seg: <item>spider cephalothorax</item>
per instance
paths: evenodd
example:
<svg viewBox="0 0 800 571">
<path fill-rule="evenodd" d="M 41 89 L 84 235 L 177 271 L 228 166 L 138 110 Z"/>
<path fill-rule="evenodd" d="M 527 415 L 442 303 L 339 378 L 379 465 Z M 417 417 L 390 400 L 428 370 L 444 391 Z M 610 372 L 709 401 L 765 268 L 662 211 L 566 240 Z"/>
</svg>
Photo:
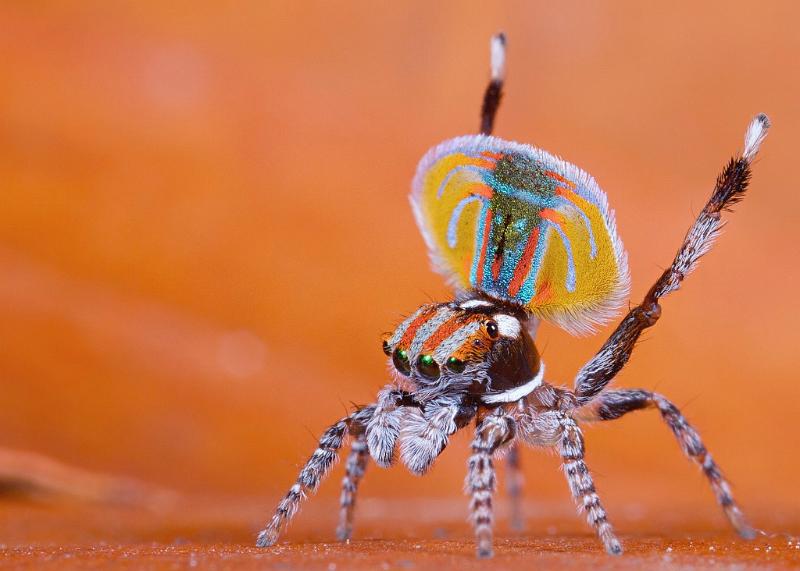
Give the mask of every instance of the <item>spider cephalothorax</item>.
<svg viewBox="0 0 800 571">
<path fill-rule="evenodd" d="M 630 310 L 598 352 L 576 373 L 573 390 L 548 384 L 534 340 L 539 321 L 545 319 L 572 333 L 585 333 L 608 321 L 628 296 L 629 282 L 626 255 L 604 192 L 586 172 L 539 149 L 489 136 L 502 92 L 505 40 L 501 34 L 492 39 L 492 78 L 484 96 L 480 134 L 451 139 L 431 149 L 421 160 L 412 187 L 411 201 L 414 214 L 428 247 L 434 268 L 445 276 L 458 292 L 454 302 L 425 304 L 383 337 L 383 347 L 396 380 L 381 390 L 375 403 L 359 408 L 330 427 L 257 541 L 258 546 L 272 546 L 308 491 L 315 490 L 332 465 L 347 435 L 353 439 L 342 486 L 339 539 L 350 539 L 357 486 L 370 459 L 380 466 L 390 466 L 398 456 L 413 473 L 423 474 L 445 448 L 451 435 L 474 421 L 475 433 L 466 482 L 479 557 L 492 555 L 493 494 L 495 486 L 494 454 L 507 447 L 513 525 L 520 528 L 518 443 L 557 449 L 572 493 L 609 554 L 620 554 L 623 550 L 609 522 L 584 459 L 584 441 L 579 421 L 609 421 L 643 408 L 656 408 L 673 432 L 685 454 L 701 467 L 728 519 L 742 537 L 751 538 L 755 533 L 734 501 L 728 484 L 698 435 L 674 405 L 660 394 L 640 389 L 611 389 L 607 387 L 627 362 L 641 333 L 661 317 L 660 299 L 675 290 L 711 246 L 720 229 L 722 212 L 743 198 L 749 182 L 751 164 L 770 126 L 767 117 L 759 114 L 746 131 L 743 152 L 729 162 L 717 179 L 710 198 L 689 230 L 674 259 L 639 304 Z"/>
<path fill-rule="evenodd" d="M 454 302 L 424 305 L 402 322 L 383 342 L 383 350 L 391 359 L 391 366 L 406 379 L 420 402 L 442 395 L 467 395 L 483 403 L 512 402 L 528 394 L 542 381 L 543 367 L 528 327 L 536 323 L 536 319 L 526 314 L 520 307 L 472 294 Z"/>
</svg>

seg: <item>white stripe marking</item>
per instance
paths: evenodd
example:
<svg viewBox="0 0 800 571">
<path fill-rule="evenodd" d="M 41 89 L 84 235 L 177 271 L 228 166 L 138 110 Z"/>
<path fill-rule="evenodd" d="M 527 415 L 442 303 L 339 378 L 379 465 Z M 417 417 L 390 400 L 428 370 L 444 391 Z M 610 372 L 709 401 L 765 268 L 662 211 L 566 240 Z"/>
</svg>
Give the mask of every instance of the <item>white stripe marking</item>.
<svg viewBox="0 0 800 571">
<path fill-rule="evenodd" d="M 501 33 L 492 37 L 490 42 L 491 64 L 491 74 L 492 80 L 501 81 L 504 79 L 505 65 L 505 36 Z"/>
<path fill-rule="evenodd" d="M 770 122 L 767 116 L 763 113 L 756 116 L 749 125 L 745 135 L 745 142 L 743 156 L 748 162 L 752 162 L 759 149 L 761 144 L 766 136 L 770 126 Z"/>
<path fill-rule="evenodd" d="M 493 307 L 493 304 L 489 301 L 477 299 L 472 299 L 474 300 L 470 300 L 463 302 L 458 306 L 463 309 L 467 309 L 479 307 Z"/>
<path fill-rule="evenodd" d="M 521 332 L 521 326 L 519 320 L 509 315 L 501 314 L 497 314 L 493 316 L 493 318 L 497 324 L 500 336 L 518 339 Z"/>
<path fill-rule="evenodd" d="M 515 402 L 526 396 L 542 384 L 544 372 L 544 363 L 541 363 L 540 369 L 534 378 L 526 384 L 513 388 L 501 393 L 495 394 L 485 395 L 481 397 L 482 401 L 487 404 Z"/>
</svg>

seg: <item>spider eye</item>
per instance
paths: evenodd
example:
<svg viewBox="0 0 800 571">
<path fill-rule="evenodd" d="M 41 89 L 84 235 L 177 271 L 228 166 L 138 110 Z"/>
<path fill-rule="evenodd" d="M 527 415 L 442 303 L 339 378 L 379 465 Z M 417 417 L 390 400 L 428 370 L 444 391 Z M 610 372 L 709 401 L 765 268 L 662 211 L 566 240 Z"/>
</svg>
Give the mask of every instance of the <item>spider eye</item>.
<svg viewBox="0 0 800 571">
<path fill-rule="evenodd" d="M 400 349 L 395 349 L 393 356 L 393 363 L 396 369 L 401 373 L 406 376 L 410 375 L 411 369 L 408 354 L 406 350 Z"/>
<path fill-rule="evenodd" d="M 465 369 L 466 364 L 461 360 L 451 356 L 447 361 L 447 366 L 452 372 L 457 373 L 462 373 Z"/>
<path fill-rule="evenodd" d="M 439 378 L 440 374 L 440 370 L 438 365 L 431 355 L 421 355 L 417 361 L 417 368 L 422 376 L 430 380 L 435 380 Z"/>
<path fill-rule="evenodd" d="M 382 345 L 383 351 L 387 356 L 391 356 L 392 354 L 391 346 L 389 345 L 388 341 L 384 340 Z"/>
<path fill-rule="evenodd" d="M 485 323 L 486 329 L 488 334 L 491 339 L 496 339 L 499 335 L 499 331 L 497 323 L 492 320 L 490 320 Z"/>
</svg>

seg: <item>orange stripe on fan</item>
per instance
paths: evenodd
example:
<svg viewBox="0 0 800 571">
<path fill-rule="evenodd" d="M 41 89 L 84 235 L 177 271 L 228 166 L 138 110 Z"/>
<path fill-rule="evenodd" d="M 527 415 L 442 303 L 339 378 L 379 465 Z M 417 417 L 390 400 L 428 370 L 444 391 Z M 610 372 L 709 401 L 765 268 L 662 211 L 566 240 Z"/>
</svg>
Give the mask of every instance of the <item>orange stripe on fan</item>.
<svg viewBox="0 0 800 571">
<path fill-rule="evenodd" d="M 549 177 L 562 183 L 567 185 L 571 188 L 575 188 L 576 184 L 565 178 L 561 175 L 553 171 L 545 171 L 544 174 Z"/>
<path fill-rule="evenodd" d="M 484 184 L 480 183 L 474 183 L 467 186 L 467 189 L 472 195 L 481 196 L 491 199 L 493 195 L 493 190 Z"/>
<path fill-rule="evenodd" d="M 565 217 L 557 211 L 548 208 L 540 210 L 540 217 L 547 220 L 551 221 L 561 226 L 565 221 Z"/>
<path fill-rule="evenodd" d="M 556 194 L 560 196 L 565 198 L 575 205 L 579 205 L 581 201 L 586 200 L 582 198 L 573 191 L 569 189 L 562 187 L 555 187 Z"/>
<path fill-rule="evenodd" d="M 483 168 L 489 169 L 490 170 L 495 168 L 495 163 L 493 160 L 485 159 L 480 159 L 479 158 L 468 161 L 467 164 L 477 166 Z"/>
<path fill-rule="evenodd" d="M 483 236 L 483 240 L 479 254 L 478 265 L 478 271 L 476 277 L 478 287 L 483 282 L 483 271 L 487 246 L 489 239 L 489 234 L 491 222 L 493 217 L 493 213 L 491 209 L 487 209 L 485 223 L 484 221 Z"/>
<path fill-rule="evenodd" d="M 500 153 L 494 152 L 485 151 L 481 153 L 482 156 L 498 160 L 502 158 L 504 154 Z"/>
<path fill-rule="evenodd" d="M 516 268 L 509 286 L 509 295 L 516 296 L 529 272 L 535 250 L 538 242 L 540 229 L 536 227 L 530 236 L 523 252 L 523 254 Z"/>
<path fill-rule="evenodd" d="M 542 304 L 548 301 L 552 296 L 552 290 L 551 285 L 549 281 L 544 281 L 541 286 L 541 289 L 537 293 L 531 300 L 528 305 L 533 306 Z"/>
<path fill-rule="evenodd" d="M 491 270 L 493 279 L 496 281 L 498 280 L 499 274 L 502 258 L 496 255 L 492 263 Z"/>
</svg>

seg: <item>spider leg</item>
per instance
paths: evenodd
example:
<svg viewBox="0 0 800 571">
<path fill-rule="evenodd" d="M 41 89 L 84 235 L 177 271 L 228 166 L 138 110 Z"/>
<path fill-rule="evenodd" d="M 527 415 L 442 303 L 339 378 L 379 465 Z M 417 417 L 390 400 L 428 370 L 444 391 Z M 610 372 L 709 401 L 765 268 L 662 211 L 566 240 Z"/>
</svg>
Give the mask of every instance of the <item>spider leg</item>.
<svg viewBox="0 0 800 571">
<path fill-rule="evenodd" d="M 274 544 L 282 531 L 297 512 L 308 491 L 314 492 L 337 459 L 338 453 L 349 430 L 363 424 L 373 413 L 375 405 L 362 408 L 332 425 L 325 431 L 319 441 L 318 447 L 303 467 L 295 483 L 278 506 L 275 513 L 264 529 L 259 533 L 256 545 L 260 547 L 267 547 Z"/>
<path fill-rule="evenodd" d="M 510 525 L 513 530 L 518 531 L 523 531 L 525 526 L 522 507 L 522 496 L 523 476 L 520 467 L 520 453 L 518 443 L 515 441 L 510 444 L 506 460 L 506 491 L 509 499 L 510 507 Z"/>
<path fill-rule="evenodd" d="M 575 379 L 575 392 L 580 404 L 586 404 L 599 394 L 624 366 L 628 360 L 641 333 L 656 323 L 661 314 L 660 298 L 679 288 L 683 279 L 694 270 L 700 258 L 709 251 L 723 224 L 721 218 L 722 211 L 727 210 L 744 198 L 751 174 L 750 166 L 770 125 L 767 117 L 762 114 L 754 118 L 746 132 L 744 151 L 738 158 L 732 158 L 717 179 L 712 195 L 690 228 L 672 263 L 649 290 L 641 304 L 631 309 L 595 356 L 582 367 Z"/>
<path fill-rule="evenodd" d="M 370 456 L 374 459 L 379 466 L 385 467 L 392 464 L 402 422 L 408 407 L 415 409 L 421 406 L 409 392 L 401 390 L 393 385 L 387 385 L 379 394 L 378 403 L 369 407 L 369 413 L 360 422 L 351 424 L 349 432 L 354 439 L 346 462 L 340 499 L 340 516 L 337 528 L 337 538 L 342 541 L 349 540 L 352 535 L 354 511 L 358 486 L 365 472 Z"/>
<path fill-rule="evenodd" d="M 566 415 L 562 414 L 560 419 L 561 435 L 557 446 L 563 461 L 563 467 L 570 489 L 579 509 L 586 512 L 588 523 L 592 526 L 603 543 L 606 551 L 612 555 L 620 555 L 623 550 L 607 518 L 606 512 L 602 506 L 591 475 L 587 466 L 584 461 L 584 442 L 581 430 L 575 420 Z"/>
<path fill-rule="evenodd" d="M 718 501 L 730 522 L 742 538 L 753 539 L 757 533 L 751 526 L 733 498 L 731 490 L 720 469 L 705 446 L 696 430 L 690 425 L 677 407 L 662 395 L 643 390 L 614 390 L 603 393 L 589 408 L 588 418 L 592 420 L 613 420 L 633 411 L 651 407 L 657 408 L 675 436 L 685 455 L 700 467 L 707 478 Z"/>
<path fill-rule="evenodd" d="M 405 414 L 405 406 L 416 407 L 420 406 L 409 393 L 399 389 L 393 385 L 388 385 L 378 394 L 378 402 L 371 417 L 366 425 L 366 440 L 370 456 L 374 459 L 377 465 L 383 467 L 388 467 L 394 462 L 396 445 L 400 434 L 401 423 Z"/>
<path fill-rule="evenodd" d="M 481 111 L 481 123 L 480 134 L 490 135 L 493 131 L 495 116 L 501 102 L 504 79 L 505 67 L 505 47 L 506 41 L 504 33 L 498 33 L 492 37 L 490 46 L 491 64 L 491 76 L 490 81 L 485 91 Z"/>
<path fill-rule="evenodd" d="M 488 558 L 493 556 L 492 541 L 493 512 L 492 499 L 496 484 L 496 476 L 492 456 L 500 447 L 514 437 L 515 427 L 514 421 L 501 408 L 479 421 L 471 447 L 472 453 L 468 462 L 468 472 L 465 484 L 467 491 L 471 496 L 470 507 L 470 517 L 475 531 L 477 547 L 477 557 Z"/>
<path fill-rule="evenodd" d="M 365 472 L 369 458 L 369 453 L 365 433 L 361 432 L 353 439 L 348 457 L 345 466 L 345 474 L 342 481 L 342 489 L 340 499 L 340 516 L 336 534 L 339 541 L 346 541 L 351 538 L 353 526 L 353 514 L 355 506 L 358 486 Z"/>
</svg>

